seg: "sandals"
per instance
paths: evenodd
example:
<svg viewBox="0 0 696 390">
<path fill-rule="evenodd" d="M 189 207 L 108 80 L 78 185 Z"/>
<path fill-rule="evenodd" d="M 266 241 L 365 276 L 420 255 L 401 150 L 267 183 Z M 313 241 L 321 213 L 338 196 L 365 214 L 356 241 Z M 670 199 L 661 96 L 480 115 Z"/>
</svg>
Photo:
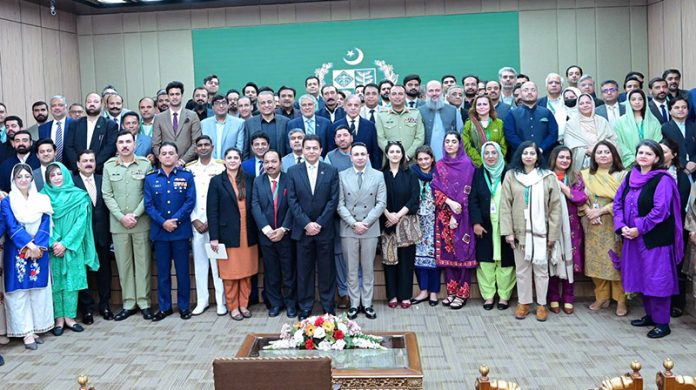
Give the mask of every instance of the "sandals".
<svg viewBox="0 0 696 390">
<path fill-rule="evenodd" d="M 454 300 L 455 299 L 455 295 L 449 295 L 444 299 L 442 300 L 442 304 L 445 306 L 450 306 Z"/>
<path fill-rule="evenodd" d="M 236 310 L 230 311 L 230 317 L 234 320 L 238 321 L 242 321 L 244 317 L 243 316 L 239 309 L 234 309 Z"/>
<path fill-rule="evenodd" d="M 610 301 L 611 300 L 600 301 L 596 301 L 591 304 L 588 308 L 592 311 L 596 311 L 609 307 Z"/>
<path fill-rule="evenodd" d="M 240 311 L 243 317 L 246 318 L 251 318 L 252 316 L 251 312 L 248 309 L 244 308 L 240 308 Z"/>
<path fill-rule="evenodd" d="M 454 310 L 458 310 L 462 308 L 466 303 L 466 299 L 458 297 L 455 297 L 453 301 L 450 304 L 450 309 Z"/>
</svg>

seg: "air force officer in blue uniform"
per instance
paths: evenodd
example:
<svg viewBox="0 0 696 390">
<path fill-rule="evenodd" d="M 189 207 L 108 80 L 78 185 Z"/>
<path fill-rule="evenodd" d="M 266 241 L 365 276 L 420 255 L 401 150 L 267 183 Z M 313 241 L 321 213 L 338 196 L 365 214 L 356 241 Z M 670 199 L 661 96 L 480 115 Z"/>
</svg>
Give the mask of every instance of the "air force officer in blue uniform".
<svg viewBox="0 0 696 390">
<path fill-rule="evenodd" d="M 160 321 L 173 313 L 171 298 L 171 261 L 173 258 L 176 271 L 178 308 L 182 319 L 188 319 L 192 316 L 189 309 L 190 297 L 189 256 L 189 241 L 192 236 L 192 227 L 190 216 L 195 206 L 196 196 L 193 174 L 184 168 L 176 167 L 179 160 L 177 145 L 171 142 L 163 142 L 159 151 L 160 169 L 154 171 L 146 176 L 144 190 L 144 207 L 151 220 L 150 238 L 154 243 L 158 276 L 158 291 L 159 311 L 153 316 L 153 321 Z"/>
</svg>

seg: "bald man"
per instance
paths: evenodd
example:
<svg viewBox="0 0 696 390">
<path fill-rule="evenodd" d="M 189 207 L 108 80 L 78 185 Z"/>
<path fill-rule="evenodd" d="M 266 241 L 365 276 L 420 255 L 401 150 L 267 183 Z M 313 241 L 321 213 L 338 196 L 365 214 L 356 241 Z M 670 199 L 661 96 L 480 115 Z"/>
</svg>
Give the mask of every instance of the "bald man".
<svg viewBox="0 0 696 390">
<path fill-rule="evenodd" d="M 101 115 L 102 104 L 102 100 L 100 95 L 94 92 L 88 94 L 85 101 L 85 108 L 86 116 L 70 123 L 68 132 L 65 136 L 65 147 L 63 153 L 63 161 L 67 168 L 77 173 L 77 166 L 78 154 L 85 149 L 89 149 L 94 151 L 96 159 L 96 173 L 101 174 L 103 169 L 104 163 L 116 154 L 116 137 L 118 133 L 118 127 L 117 123 L 109 119 L 105 118 Z"/>
</svg>

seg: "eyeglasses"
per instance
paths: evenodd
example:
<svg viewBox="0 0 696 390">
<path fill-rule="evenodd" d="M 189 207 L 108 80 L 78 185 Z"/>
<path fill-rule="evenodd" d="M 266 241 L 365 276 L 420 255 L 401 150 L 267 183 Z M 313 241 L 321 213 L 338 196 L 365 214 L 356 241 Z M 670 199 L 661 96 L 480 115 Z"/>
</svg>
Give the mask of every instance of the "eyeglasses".
<svg viewBox="0 0 696 390">
<path fill-rule="evenodd" d="M 608 88 L 606 89 L 602 89 L 601 92 L 604 93 L 616 93 L 618 90 L 615 88 Z"/>
<path fill-rule="evenodd" d="M 220 100 L 215 102 L 212 104 L 219 106 L 225 106 L 229 104 L 227 102 L 223 100 Z"/>
<path fill-rule="evenodd" d="M 395 140 L 397 141 L 388 141 L 387 145 L 401 145 L 401 141 Z"/>
</svg>

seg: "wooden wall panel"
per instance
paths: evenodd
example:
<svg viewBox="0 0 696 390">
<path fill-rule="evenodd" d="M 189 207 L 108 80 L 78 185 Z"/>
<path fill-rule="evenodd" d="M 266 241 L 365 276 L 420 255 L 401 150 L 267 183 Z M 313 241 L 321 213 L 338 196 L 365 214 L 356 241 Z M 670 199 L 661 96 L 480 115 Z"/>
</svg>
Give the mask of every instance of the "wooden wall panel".
<svg viewBox="0 0 696 390">
<path fill-rule="evenodd" d="M 630 24 L 631 20 L 630 13 L 625 11 L 629 8 L 623 7 L 607 8 L 596 14 L 597 71 L 593 75 L 596 83 L 600 83 L 602 80 L 613 79 L 621 82 L 628 70 L 632 68 L 631 44 L 630 29 L 625 28 Z M 600 89 L 598 84 L 595 89 Z"/>
<path fill-rule="evenodd" d="M 143 71 L 143 55 L 141 39 L 139 33 L 123 34 L 124 48 L 124 61 L 126 82 L 125 86 L 125 90 L 122 94 L 125 104 L 127 101 L 127 107 L 132 110 L 136 110 L 137 103 L 146 93 L 143 81 L 145 74 Z"/>
<path fill-rule="evenodd" d="M 682 3 L 692 2 L 696 0 L 682 1 L 684 0 L 665 0 L 663 3 L 663 32 L 664 58 L 663 69 L 657 69 L 650 74 L 655 76 L 660 75 L 664 69 L 671 68 L 682 68 L 682 39 L 673 39 L 676 37 L 680 37 L 682 33 L 682 26 L 681 7 Z M 691 46 L 693 49 L 693 37 L 691 38 Z M 688 23 L 692 24 L 696 22 L 692 20 Z"/>
<path fill-rule="evenodd" d="M 164 86 L 160 76 L 160 63 L 157 33 L 147 32 L 140 35 L 141 39 L 142 61 L 143 85 L 144 91 L 144 95 L 154 97 L 157 91 Z M 133 107 L 135 103 L 128 101 Z"/>
<path fill-rule="evenodd" d="M 682 40 L 682 59 L 683 63 L 682 68 L 682 88 L 685 86 L 692 88 L 696 87 L 696 50 L 694 46 L 694 37 L 696 37 L 696 6 L 696 1 L 684 1 L 682 4 L 681 16 L 682 20 L 682 30 L 681 34 Z"/>
<path fill-rule="evenodd" d="M 647 8 L 642 6 L 640 7 L 630 7 L 630 15 L 631 19 L 630 24 L 630 36 L 631 40 L 630 44 L 631 50 L 631 70 L 636 70 L 646 74 L 648 73 L 648 31 Z M 625 71 L 621 79 L 616 79 L 621 83 L 626 73 Z"/>
<path fill-rule="evenodd" d="M 94 39 L 92 35 L 78 35 L 79 59 L 80 76 L 81 86 L 81 96 L 84 98 L 89 93 L 97 90 L 96 83 L 95 55 L 94 50 Z"/>
<path fill-rule="evenodd" d="M 69 102 L 80 102 L 84 100 L 81 95 L 80 70 L 77 65 L 79 58 L 77 38 L 76 34 L 68 32 L 60 32 L 61 61 L 62 59 L 61 73 L 62 87 L 60 93 L 67 97 Z"/>
<path fill-rule="evenodd" d="M 570 65 L 578 63 L 578 47 L 576 35 L 576 9 L 559 9 L 557 12 L 557 22 L 553 27 L 558 36 L 557 46 L 558 54 L 558 69 L 549 69 L 546 73 L 556 72 L 565 78 L 564 70 Z"/>
<path fill-rule="evenodd" d="M 548 26 L 552 32 L 556 30 L 556 10 L 543 10 L 541 11 L 533 11 L 521 12 L 519 16 L 520 36 L 520 62 L 521 68 L 520 72 L 527 74 L 538 84 L 537 86 L 540 91 L 544 90 L 543 81 L 547 73 L 559 70 L 557 47 L 558 49 L 558 38 L 556 34 L 549 34 L 546 29 L 541 29 L 537 26 Z"/>
<path fill-rule="evenodd" d="M 27 109 L 24 86 L 24 78 L 20 76 L 23 72 L 22 68 L 23 60 L 23 53 L 21 49 L 22 41 L 22 33 L 21 24 L 0 19 L 0 88 L 3 92 L 0 96 L 0 100 L 7 106 L 8 114 L 13 113 L 19 115 L 22 119 L 26 120 Z"/>
<path fill-rule="evenodd" d="M 126 94 L 126 87 L 123 34 L 116 34 L 94 35 L 94 64 L 96 72 L 95 75 L 96 89 L 99 93 L 106 85 L 111 85 L 122 94 Z"/>
<path fill-rule="evenodd" d="M 648 74 L 656 74 L 656 72 L 661 72 L 664 68 L 664 57 L 665 53 L 664 48 L 664 34 L 663 3 L 661 2 L 648 6 L 648 66 L 649 64 Z"/>
<path fill-rule="evenodd" d="M 582 67 L 585 74 L 596 75 L 597 71 L 597 54 L 595 8 L 587 8 L 585 9 L 578 9 L 576 12 L 576 28 L 577 50 L 577 62 Z"/>
<path fill-rule="evenodd" d="M 42 52 L 42 38 L 41 33 L 42 29 L 33 25 L 23 24 L 21 28 L 22 32 L 22 44 L 21 48 L 23 59 L 21 72 L 16 75 L 22 75 L 24 80 L 25 100 L 28 109 L 30 109 L 32 104 L 36 101 L 47 99 L 44 83 L 44 66 Z M 34 123 L 33 117 L 29 115 L 25 115 L 25 122 Z"/>
<path fill-rule="evenodd" d="M 61 64 L 63 55 L 60 45 L 60 36 L 51 30 L 41 29 L 42 50 L 41 51 L 41 61 L 44 67 L 43 80 L 46 99 L 51 96 L 63 93 L 62 74 L 62 68 Z"/>
<path fill-rule="evenodd" d="M 193 63 L 193 53 L 191 31 L 180 30 L 182 31 L 167 31 L 158 33 L 158 41 L 160 68 L 160 78 L 162 86 L 173 80 L 181 81 L 185 86 L 184 97 L 188 98 L 192 94 L 194 86 Z"/>
</svg>

